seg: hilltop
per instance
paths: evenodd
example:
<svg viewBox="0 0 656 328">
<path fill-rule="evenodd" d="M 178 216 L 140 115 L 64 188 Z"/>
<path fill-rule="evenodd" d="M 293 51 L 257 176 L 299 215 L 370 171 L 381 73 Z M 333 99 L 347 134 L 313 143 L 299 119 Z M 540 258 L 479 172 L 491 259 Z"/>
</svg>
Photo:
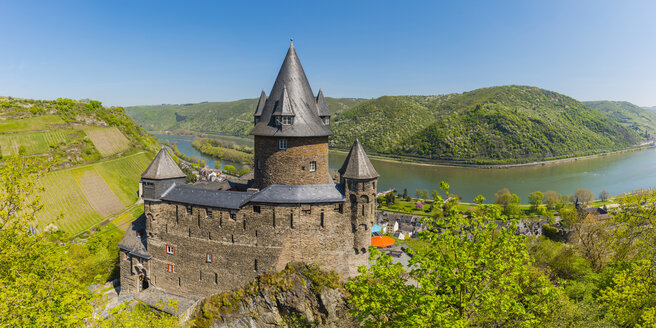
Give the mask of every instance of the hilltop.
<svg viewBox="0 0 656 328">
<path fill-rule="evenodd" d="M 54 162 L 53 171 L 45 175 L 39 182 L 39 186 L 44 188 L 42 201 L 44 208 L 38 215 L 38 226 L 42 228 L 53 223 L 60 229 L 72 234 L 78 233 L 107 219 L 120 218 L 116 223 L 119 227 L 144 212 L 133 206 L 137 200 L 139 177 L 153 158 L 153 152 L 158 146 L 158 141 L 152 137 L 142 128 L 133 122 L 122 107 L 104 107 L 99 101 L 85 100 L 79 101 L 70 99 L 40 100 L 0 97 L 0 152 L 3 157 L 14 155 L 47 157 Z"/>
<path fill-rule="evenodd" d="M 479 89 L 464 93 L 438 96 L 413 96 L 383 97 L 362 103 L 336 116 L 333 128 L 336 137 L 331 140 L 331 146 L 345 150 L 354 138 L 358 137 L 366 149 L 384 155 L 417 157 L 426 159 L 476 163 L 496 163 L 523 162 L 584 155 L 629 147 L 642 140 L 640 136 L 597 110 L 588 107 L 576 100 L 558 93 L 533 87 L 512 85 Z"/>
<path fill-rule="evenodd" d="M 626 101 L 587 101 L 583 103 L 587 106 L 599 110 L 621 124 L 632 129 L 641 135 L 646 136 L 645 132 L 652 136 L 656 134 L 656 113 L 647 109 L 638 106 Z"/>
<path fill-rule="evenodd" d="M 258 100 L 258 98 L 226 102 L 207 102 L 192 104 L 141 106 L 134 106 L 126 107 L 127 114 L 136 122 L 148 131 L 180 131 L 239 136 L 247 136 L 252 128 L 253 112 Z M 364 99 L 346 98 L 333 98 L 327 97 L 326 100 L 330 109 L 333 114 L 346 110 L 364 101 Z"/>
</svg>

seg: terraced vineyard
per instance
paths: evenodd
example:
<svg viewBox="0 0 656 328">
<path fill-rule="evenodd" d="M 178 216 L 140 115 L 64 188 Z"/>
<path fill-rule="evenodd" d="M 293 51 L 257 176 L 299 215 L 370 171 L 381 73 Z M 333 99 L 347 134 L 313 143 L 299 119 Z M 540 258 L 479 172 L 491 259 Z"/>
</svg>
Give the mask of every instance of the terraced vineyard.
<svg viewBox="0 0 656 328">
<path fill-rule="evenodd" d="M 54 131 L 35 132 L 0 134 L 0 147 L 2 156 L 7 156 L 19 153 L 20 146 L 24 146 L 26 155 L 48 153 L 51 145 L 56 145 L 66 141 L 66 136 L 72 132 L 71 130 L 56 130 Z"/>
<path fill-rule="evenodd" d="M 40 186 L 44 187 L 45 191 L 42 196 L 43 210 L 38 216 L 39 223 L 43 226 L 53 223 L 63 230 L 72 234 L 86 229 L 100 222 L 109 216 L 117 214 L 137 200 L 138 183 L 140 176 L 152 159 L 151 155 L 142 152 L 129 156 L 75 168 L 56 171 L 47 174 L 40 182 Z"/>
<path fill-rule="evenodd" d="M 43 130 L 49 128 L 51 125 L 62 124 L 65 122 L 57 115 L 42 115 L 31 117 L 18 119 L 14 119 L 0 120 L 0 132 L 5 133 L 5 132 L 28 131 Z"/>
<path fill-rule="evenodd" d="M 100 152 L 102 156 L 109 156 L 128 149 L 130 142 L 121 132 L 117 127 L 110 127 L 108 128 L 89 128 L 84 130 L 87 135 L 91 140 L 95 147 Z"/>
</svg>

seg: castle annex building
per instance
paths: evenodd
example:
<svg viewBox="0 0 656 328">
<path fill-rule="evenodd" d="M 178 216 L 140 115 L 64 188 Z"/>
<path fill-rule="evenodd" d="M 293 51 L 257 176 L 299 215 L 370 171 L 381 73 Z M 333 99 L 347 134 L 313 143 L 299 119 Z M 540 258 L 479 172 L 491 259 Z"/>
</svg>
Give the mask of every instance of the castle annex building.
<svg viewBox="0 0 656 328">
<path fill-rule="evenodd" d="M 135 221 L 119 243 L 122 293 L 137 293 L 152 286 L 184 295 L 205 296 L 238 288 L 266 271 L 283 269 L 290 262 L 316 263 L 327 269 L 334 270 L 344 279 L 356 275 L 358 266 L 367 264 L 371 227 L 374 222 L 375 202 L 378 175 L 358 141 L 354 143 L 340 170 L 331 173 L 328 166 L 328 140 L 332 134 L 328 107 L 321 90 L 315 97 L 292 44 L 287 53 L 269 96 L 262 92 L 254 114 L 254 152 L 253 177 L 246 183 L 231 184 L 228 191 L 185 184 L 185 176 L 166 150 L 162 149 L 141 177 L 145 215 Z"/>
</svg>

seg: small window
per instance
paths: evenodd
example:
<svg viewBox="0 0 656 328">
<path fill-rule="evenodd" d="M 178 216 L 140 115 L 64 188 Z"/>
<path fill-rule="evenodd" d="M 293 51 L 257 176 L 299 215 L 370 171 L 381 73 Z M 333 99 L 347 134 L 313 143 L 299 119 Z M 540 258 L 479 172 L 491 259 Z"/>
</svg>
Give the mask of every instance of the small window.
<svg viewBox="0 0 656 328">
<path fill-rule="evenodd" d="M 285 125 L 289 125 L 293 124 L 293 117 L 289 116 L 283 116 L 282 119 L 282 124 Z"/>
<path fill-rule="evenodd" d="M 310 163 L 310 167 L 309 171 L 311 172 L 315 172 L 316 170 L 316 161 L 311 161 Z"/>
<path fill-rule="evenodd" d="M 173 273 L 174 271 L 174 265 L 172 264 L 167 264 L 167 272 L 169 273 Z"/>
<path fill-rule="evenodd" d="M 257 271 L 258 271 L 258 261 L 256 258 L 254 261 L 254 270 Z"/>
<path fill-rule="evenodd" d="M 186 208 L 187 212 L 188 215 L 192 215 L 192 208 L 191 206 L 187 206 Z"/>
<path fill-rule="evenodd" d="M 171 255 L 175 254 L 174 247 L 175 246 L 167 245 L 166 246 L 166 252 L 167 254 L 171 254 Z"/>
<path fill-rule="evenodd" d="M 236 220 L 236 213 L 230 213 L 230 217 L 232 220 Z"/>
<path fill-rule="evenodd" d="M 279 148 L 280 150 L 284 150 L 287 149 L 287 139 L 279 139 Z"/>
<path fill-rule="evenodd" d="M 141 235 L 139 231 L 136 232 L 136 237 L 140 237 Z"/>
<path fill-rule="evenodd" d="M 322 117 L 323 122 L 325 125 L 329 125 L 330 123 L 330 118 L 329 116 L 326 116 Z"/>
<path fill-rule="evenodd" d="M 218 284 L 218 275 L 216 272 L 214 275 L 214 283 L 217 284 Z"/>
<path fill-rule="evenodd" d="M 276 125 L 280 125 L 282 124 L 281 121 L 281 117 L 279 116 L 277 116 L 275 117 Z"/>
<path fill-rule="evenodd" d="M 206 211 L 207 217 L 211 219 L 212 217 L 213 219 L 213 214 L 212 210 L 208 208 L 207 210 L 206 208 Z"/>
<path fill-rule="evenodd" d="M 254 207 L 253 205 L 253 211 L 256 213 L 261 213 L 261 207 L 259 205 L 255 205 Z"/>
<path fill-rule="evenodd" d="M 343 204 L 339 203 L 338 203 L 336 204 L 335 204 L 334 208 L 334 212 L 339 212 L 341 213 L 343 209 Z"/>
<path fill-rule="evenodd" d="M 256 166 L 258 170 L 261 169 L 261 161 L 258 159 L 256 163 L 258 164 Z"/>
<path fill-rule="evenodd" d="M 290 215 L 290 228 L 294 229 L 295 228 L 294 225 L 294 215 L 292 212 Z"/>
<path fill-rule="evenodd" d="M 323 209 L 320 216 L 320 228 L 324 228 L 325 226 L 324 218 L 324 214 Z"/>
<path fill-rule="evenodd" d="M 206 252 L 206 263 L 212 263 L 213 257 L 212 258 L 212 253 L 208 252 L 207 254 Z"/>
<path fill-rule="evenodd" d="M 311 205 L 307 204 L 308 205 L 303 205 L 301 209 L 302 210 L 302 214 L 306 215 L 310 215 L 311 213 Z"/>
</svg>

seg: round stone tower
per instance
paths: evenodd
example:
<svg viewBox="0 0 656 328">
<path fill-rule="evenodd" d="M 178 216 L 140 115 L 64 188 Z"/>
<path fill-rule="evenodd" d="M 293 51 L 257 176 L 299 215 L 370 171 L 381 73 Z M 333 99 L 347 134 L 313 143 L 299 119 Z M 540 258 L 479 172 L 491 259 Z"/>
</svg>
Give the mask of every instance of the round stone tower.
<svg viewBox="0 0 656 328">
<path fill-rule="evenodd" d="M 344 184 L 345 195 L 347 199 L 346 203 L 351 216 L 351 221 L 352 231 L 354 235 L 354 251 L 356 255 L 362 255 L 366 258 L 366 252 L 371 243 L 371 228 L 375 221 L 375 215 L 378 174 L 371 163 L 358 140 L 356 139 L 339 171 L 340 175 L 340 181 Z"/>
<path fill-rule="evenodd" d="M 328 139 L 332 134 L 330 127 L 330 114 L 321 90 L 315 98 L 292 43 L 288 51 L 269 96 L 262 91 L 254 116 L 254 128 L 251 133 L 254 137 L 254 188 L 263 189 L 272 184 L 295 185 L 324 184 L 333 183 L 329 173 L 328 160 Z"/>
</svg>

